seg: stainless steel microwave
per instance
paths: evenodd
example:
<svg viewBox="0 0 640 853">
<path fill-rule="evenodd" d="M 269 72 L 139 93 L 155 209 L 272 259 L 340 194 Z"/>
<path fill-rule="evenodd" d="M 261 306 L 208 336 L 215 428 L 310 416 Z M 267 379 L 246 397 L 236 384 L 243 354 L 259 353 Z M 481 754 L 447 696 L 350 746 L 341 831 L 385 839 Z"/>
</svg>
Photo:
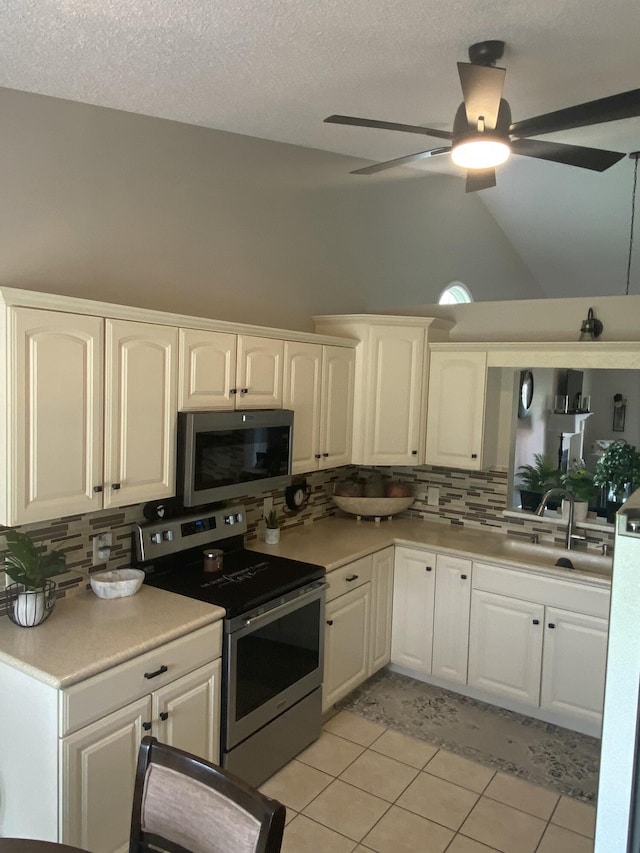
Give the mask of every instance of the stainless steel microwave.
<svg viewBox="0 0 640 853">
<path fill-rule="evenodd" d="M 177 493 L 185 506 L 189 507 L 257 494 L 289 485 L 291 480 L 293 411 L 282 410 L 254 410 L 227 412 L 211 411 L 179 412 L 178 417 L 177 480 Z"/>
</svg>

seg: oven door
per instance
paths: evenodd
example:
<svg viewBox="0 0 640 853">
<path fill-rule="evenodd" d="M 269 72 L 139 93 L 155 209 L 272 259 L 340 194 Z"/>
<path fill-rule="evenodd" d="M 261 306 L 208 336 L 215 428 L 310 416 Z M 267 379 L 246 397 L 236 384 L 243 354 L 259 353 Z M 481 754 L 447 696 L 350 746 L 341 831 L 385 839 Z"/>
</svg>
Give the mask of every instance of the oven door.
<svg viewBox="0 0 640 853">
<path fill-rule="evenodd" d="M 291 593 L 291 600 L 281 600 L 271 609 L 256 616 L 237 617 L 231 624 L 232 629 L 225 637 L 226 643 L 224 664 L 225 676 L 225 700 L 223 708 L 223 749 L 229 750 L 321 685 L 324 660 L 325 582 L 314 584 L 306 591 Z M 232 630 L 239 622 L 240 628 Z"/>
</svg>

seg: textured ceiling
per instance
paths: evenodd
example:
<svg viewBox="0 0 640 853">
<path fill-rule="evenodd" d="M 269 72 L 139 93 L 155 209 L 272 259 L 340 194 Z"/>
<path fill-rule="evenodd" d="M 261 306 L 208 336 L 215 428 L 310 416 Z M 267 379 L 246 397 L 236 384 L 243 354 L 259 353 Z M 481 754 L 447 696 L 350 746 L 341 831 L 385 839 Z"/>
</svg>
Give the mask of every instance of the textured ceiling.
<svg viewBox="0 0 640 853">
<path fill-rule="evenodd" d="M 0 85 L 350 155 L 358 158 L 353 167 L 433 147 L 438 143 L 399 133 L 322 124 L 323 117 L 335 112 L 450 129 L 461 96 L 455 62 L 467 59 L 466 46 L 484 38 L 502 39 L 508 44 L 501 64 L 508 68 L 504 95 L 511 104 L 514 120 L 639 87 L 640 4 L 631 0 L 525 0 L 420 0 L 199 0 L 4 0 L 0 56 Z M 480 196 L 549 295 L 620 293 L 624 288 L 629 222 L 632 163 L 626 159 L 601 175 L 563 166 L 515 157 L 498 175 L 498 186 Z M 606 147 L 627 152 L 640 149 L 640 119 L 560 133 L 558 140 Z M 369 177 L 345 177 L 349 180 L 406 180 L 407 168 Z M 420 169 L 456 172 L 442 157 Z"/>
</svg>

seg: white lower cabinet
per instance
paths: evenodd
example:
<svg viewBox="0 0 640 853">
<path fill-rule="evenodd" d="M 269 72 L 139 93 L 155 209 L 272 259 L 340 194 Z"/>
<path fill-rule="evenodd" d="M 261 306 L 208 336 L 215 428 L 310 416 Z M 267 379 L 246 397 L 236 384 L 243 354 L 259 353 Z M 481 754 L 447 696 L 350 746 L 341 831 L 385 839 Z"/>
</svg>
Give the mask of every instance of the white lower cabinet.
<svg viewBox="0 0 640 853">
<path fill-rule="evenodd" d="M 336 569 L 327 575 L 327 595 L 324 658 L 323 699 L 323 711 L 325 711 L 359 685 L 370 675 L 387 664 L 390 657 L 391 635 L 391 613 L 393 589 L 393 546 Z"/>
<path fill-rule="evenodd" d="M 215 762 L 219 760 L 222 622 L 216 622 L 60 691 L 0 662 L 0 679 L 3 684 L 0 713 L 5 731 L 12 732 L 11 743 L 3 744 L 2 772 L 13 783 L 3 791 L 3 809 L 0 815 L 0 836 L 30 837 L 72 845 L 94 853 L 124 853 L 128 845 L 135 771 L 140 741 L 145 734 L 156 736 L 159 740 L 196 753 Z"/>
<path fill-rule="evenodd" d="M 436 559 L 436 575 L 433 632 L 432 675 L 455 683 L 466 684 L 467 678 L 469 623 L 472 579 L 472 563 L 468 559 L 439 554 Z"/>
</svg>

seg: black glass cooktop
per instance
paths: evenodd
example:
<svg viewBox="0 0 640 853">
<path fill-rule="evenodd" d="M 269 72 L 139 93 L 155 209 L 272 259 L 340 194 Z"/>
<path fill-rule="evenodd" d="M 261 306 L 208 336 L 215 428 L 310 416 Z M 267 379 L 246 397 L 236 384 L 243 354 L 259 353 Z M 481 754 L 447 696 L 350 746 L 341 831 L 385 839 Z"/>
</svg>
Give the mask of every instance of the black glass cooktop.
<svg viewBox="0 0 640 853">
<path fill-rule="evenodd" d="M 169 591 L 195 599 L 224 607 L 228 617 L 236 616 L 307 583 L 324 577 L 325 571 L 323 567 L 272 555 L 266 555 L 241 548 L 225 552 L 222 572 L 204 572 L 201 547 L 194 552 L 182 552 L 148 566 L 142 565 L 146 573 L 145 583 Z M 220 543 L 213 543 L 213 547 L 218 547 Z"/>
</svg>

